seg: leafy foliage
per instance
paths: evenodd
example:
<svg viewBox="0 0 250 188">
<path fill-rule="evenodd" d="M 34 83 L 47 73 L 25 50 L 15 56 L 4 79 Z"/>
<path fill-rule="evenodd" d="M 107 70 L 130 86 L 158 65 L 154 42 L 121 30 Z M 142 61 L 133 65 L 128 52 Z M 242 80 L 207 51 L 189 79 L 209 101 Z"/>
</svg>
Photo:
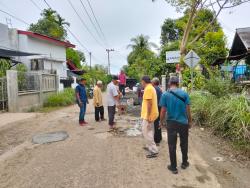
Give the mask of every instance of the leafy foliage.
<svg viewBox="0 0 250 188">
<path fill-rule="evenodd" d="M 67 106 L 75 103 L 75 93 L 73 89 L 71 88 L 67 88 L 65 89 L 61 92 L 54 94 L 50 95 L 44 105 L 46 107 L 52 107 Z"/>
<path fill-rule="evenodd" d="M 107 74 L 107 67 L 102 66 L 104 65 L 99 65 L 98 64 L 94 65 L 91 69 L 87 66 L 84 67 L 84 68 L 87 72 L 82 76 L 87 79 L 88 86 L 89 85 L 95 85 L 98 80 L 101 80 L 105 86 L 108 82 L 109 84 L 110 78 Z"/>
<path fill-rule="evenodd" d="M 219 97 L 212 95 L 209 93 L 193 92 L 191 95 L 192 107 L 193 117 L 196 123 L 202 126 L 207 126 L 211 127 L 214 131 L 214 133 L 218 134 L 233 141 L 234 143 L 250 152 L 250 119 L 249 102 L 246 97 L 242 94 L 243 95 L 236 95 L 224 97 Z"/>
<path fill-rule="evenodd" d="M 4 59 L 0 59 L 0 77 L 4 77 L 6 75 L 6 71 L 10 69 L 10 64 L 9 60 Z"/>
<path fill-rule="evenodd" d="M 67 31 L 65 30 L 65 26 L 69 26 L 69 23 L 64 21 L 66 20 L 60 16 L 57 12 L 49 8 L 50 9 L 44 9 L 42 13 L 41 14 L 42 18 L 38 20 L 38 22 L 34 24 L 31 24 L 29 28 L 27 29 L 30 31 L 49 36 L 50 37 L 60 40 L 65 40 L 65 39 L 67 35 Z"/>
<path fill-rule="evenodd" d="M 66 59 L 72 61 L 70 62 L 74 63 L 77 68 L 81 69 L 82 67 L 81 62 L 85 62 L 85 56 L 83 52 L 75 50 L 71 48 L 67 48 L 66 51 Z"/>
</svg>

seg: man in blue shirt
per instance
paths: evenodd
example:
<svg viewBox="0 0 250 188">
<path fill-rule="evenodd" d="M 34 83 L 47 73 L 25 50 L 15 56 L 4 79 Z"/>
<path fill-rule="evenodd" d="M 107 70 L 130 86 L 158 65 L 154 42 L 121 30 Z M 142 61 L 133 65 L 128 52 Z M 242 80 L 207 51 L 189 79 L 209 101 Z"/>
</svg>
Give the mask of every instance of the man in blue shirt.
<svg viewBox="0 0 250 188">
<path fill-rule="evenodd" d="M 85 86 L 86 84 L 86 79 L 82 78 L 79 83 L 75 90 L 76 94 L 76 97 L 77 103 L 80 109 L 79 120 L 80 127 L 81 126 L 83 126 L 87 124 L 87 122 L 85 120 L 86 107 L 88 103 L 88 100 Z"/>
<path fill-rule="evenodd" d="M 178 172 L 177 167 L 176 154 L 177 134 L 179 134 L 180 140 L 180 144 L 182 155 L 182 164 L 180 168 L 185 169 L 189 166 L 188 157 L 188 140 L 189 128 L 191 128 L 192 121 L 190 107 L 190 100 L 188 94 L 182 90 L 178 88 L 179 84 L 179 79 L 175 76 L 170 78 L 169 83 L 170 85 L 170 89 L 162 95 L 160 102 L 161 109 L 160 120 L 162 126 L 164 123 L 165 116 L 167 113 L 167 126 L 168 138 L 169 152 L 171 165 L 168 166 L 168 168 L 172 173 L 177 174 Z"/>
</svg>

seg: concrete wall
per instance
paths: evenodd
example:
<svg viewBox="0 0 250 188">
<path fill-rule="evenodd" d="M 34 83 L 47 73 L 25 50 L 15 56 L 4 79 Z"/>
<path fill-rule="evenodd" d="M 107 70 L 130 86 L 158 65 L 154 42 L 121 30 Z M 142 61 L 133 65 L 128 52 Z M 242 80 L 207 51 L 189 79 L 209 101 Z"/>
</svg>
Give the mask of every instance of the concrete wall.
<svg viewBox="0 0 250 188">
<path fill-rule="evenodd" d="M 57 90 L 59 82 L 58 76 L 54 75 L 49 75 L 36 73 L 39 75 L 40 89 L 36 91 L 28 92 L 18 92 L 17 71 L 12 70 L 8 70 L 6 75 L 7 79 L 8 100 L 8 106 L 9 112 L 23 112 L 28 111 L 34 108 L 42 107 L 47 98 L 52 94 L 57 93 L 58 90 Z M 44 84 L 44 83 L 47 79 L 51 80 L 54 76 L 54 82 L 56 83 Z M 45 84 L 46 86 L 48 88 L 45 88 Z"/>
</svg>

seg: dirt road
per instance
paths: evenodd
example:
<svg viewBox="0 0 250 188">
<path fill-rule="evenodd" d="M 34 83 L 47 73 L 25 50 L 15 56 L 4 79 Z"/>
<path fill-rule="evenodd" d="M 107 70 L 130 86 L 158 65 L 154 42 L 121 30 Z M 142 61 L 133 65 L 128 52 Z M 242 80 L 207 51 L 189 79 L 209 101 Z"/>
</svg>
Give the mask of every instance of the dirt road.
<svg viewBox="0 0 250 188">
<path fill-rule="evenodd" d="M 143 140 L 140 136 L 136 137 L 129 137 L 122 135 L 114 135 L 107 132 L 108 128 L 106 122 L 96 123 L 93 118 L 94 114 L 91 108 L 87 111 L 87 118 L 89 125 L 85 127 L 81 127 L 77 125 L 78 109 L 75 105 L 57 111 L 46 114 L 38 114 L 34 117 L 5 125 L 0 127 L 0 187 L 17 188 L 55 188 L 53 187 L 81 188 L 173 188 L 249 188 L 249 181 L 250 169 L 248 160 L 246 160 L 240 164 L 233 155 L 229 155 L 222 143 L 212 136 L 197 128 L 191 129 L 190 144 L 190 168 L 184 171 L 180 170 L 178 175 L 173 175 L 165 169 L 169 161 L 168 156 L 166 138 L 166 133 L 164 133 L 164 141 L 161 145 L 159 158 L 155 159 L 146 159 L 144 151 L 142 150 Z M 63 130 L 68 132 L 69 138 L 65 141 L 41 145 L 34 145 L 31 141 L 34 134 Z M 123 117 L 117 119 L 119 127 L 127 127 L 130 123 L 130 117 Z"/>
</svg>

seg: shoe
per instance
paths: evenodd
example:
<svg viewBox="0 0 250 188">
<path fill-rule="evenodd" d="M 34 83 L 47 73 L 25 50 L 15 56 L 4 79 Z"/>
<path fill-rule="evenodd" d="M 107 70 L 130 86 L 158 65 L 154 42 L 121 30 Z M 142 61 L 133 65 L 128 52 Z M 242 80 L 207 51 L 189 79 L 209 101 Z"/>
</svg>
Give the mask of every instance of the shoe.
<svg viewBox="0 0 250 188">
<path fill-rule="evenodd" d="M 188 168 L 190 164 L 188 163 L 190 162 L 186 162 L 181 164 L 181 168 L 185 170 L 186 169 Z"/>
<path fill-rule="evenodd" d="M 85 121 L 81 122 L 86 125 L 87 124 L 89 124 Z"/>
<path fill-rule="evenodd" d="M 174 168 L 170 165 L 167 166 L 168 170 L 169 170 L 174 174 L 178 174 L 178 169 L 176 168 Z"/>
<path fill-rule="evenodd" d="M 147 157 L 145 158 L 156 158 L 158 155 L 158 153 L 155 153 L 151 152 L 145 156 Z"/>
</svg>

